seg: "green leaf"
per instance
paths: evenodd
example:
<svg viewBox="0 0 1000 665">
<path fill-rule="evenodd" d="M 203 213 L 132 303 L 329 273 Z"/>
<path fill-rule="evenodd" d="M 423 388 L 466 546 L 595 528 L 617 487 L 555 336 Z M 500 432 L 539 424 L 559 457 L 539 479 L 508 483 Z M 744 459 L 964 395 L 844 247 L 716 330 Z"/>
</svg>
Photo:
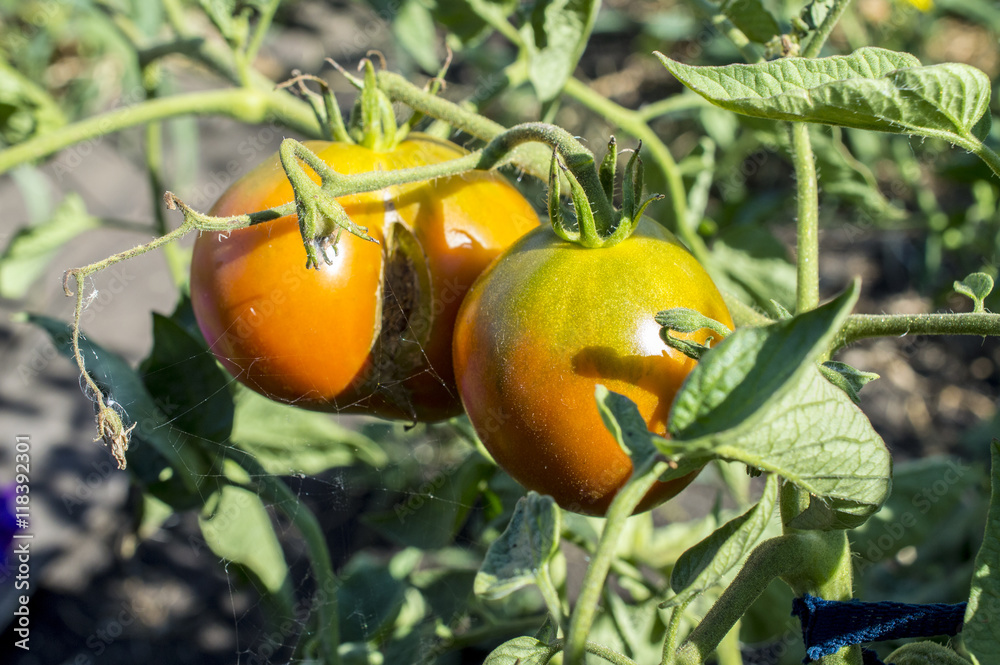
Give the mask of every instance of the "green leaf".
<svg viewBox="0 0 1000 665">
<path fill-rule="evenodd" d="M 763 5 L 760 0 L 734 0 L 725 7 L 724 14 L 752 41 L 764 44 L 781 32 L 776 20 Z"/>
<path fill-rule="evenodd" d="M 995 569 L 1000 558 L 1000 439 L 993 439 L 991 446 L 991 499 L 983 542 L 975 560 L 975 566 L 962 634 L 964 644 L 975 664 L 984 665 L 1000 662 L 1000 623 L 996 619 L 996 608 L 1000 607 L 1000 577 Z"/>
<path fill-rule="evenodd" d="M 771 299 L 775 299 L 787 309 L 794 306 L 795 301 L 796 267 L 788 260 L 787 249 L 768 230 L 754 226 L 742 226 L 724 232 L 713 245 L 711 257 L 712 275 L 720 282 L 720 286 L 734 293 L 746 292 L 759 306 L 767 308 Z"/>
<path fill-rule="evenodd" d="M 34 81 L 20 73 L 0 57 L 0 141 L 6 145 L 13 145 L 50 132 L 66 124 L 66 119 L 57 102 L 41 87 Z"/>
<path fill-rule="evenodd" d="M 890 490 L 892 457 L 866 417 L 843 392 L 821 377 L 815 367 L 809 367 L 796 383 L 789 386 L 782 398 L 764 410 L 756 426 L 749 425 L 714 438 L 721 443 L 714 451 L 722 457 L 780 475 L 811 495 L 810 506 L 788 525 L 800 529 L 837 529 L 854 528 L 862 524 L 885 502 Z"/>
<path fill-rule="evenodd" d="M 248 5 L 254 4 L 238 0 L 198 0 L 201 7 L 225 39 L 232 44 L 238 44 L 245 41 L 249 27 Z"/>
<path fill-rule="evenodd" d="M 860 403 L 859 391 L 868 383 L 881 377 L 877 374 L 859 370 L 845 363 L 837 361 L 827 361 L 818 366 L 824 377 L 834 385 L 843 390 L 852 400 L 856 404 Z"/>
<path fill-rule="evenodd" d="M 762 538 L 774 512 L 780 484 L 778 476 L 771 475 L 768 479 L 763 495 L 757 503 L 743 514 L 731 520 L 714 531 L 711 535 L 683 554 L 674 566 L 670 580 L 671 587 L 676 595 L 668 600 L 663 606 L 669 607 L 678 604 L 718 583 L 728 572 L 741 564 Z"/>
<path fill-rule="evenodd" d="M 890 654 L 885 662 L 891 665 L 969 665 L 969 661 L 962 657 L 954 650 L 943 645 L 928 641 L 921 641 L 907 644 L 897 649 Z"/>
<path fill-rule="evenodd" d="M 228 442 L 232 431 L 234 412 L 233 400 L 229 390 L 231 380 L 218 365 L 213 357 L 204 347 L 202 341 L 194 338 L 177 322 L 153 312 L 153 347 L 150 354 L 140 366 L 143 383 L 160 408 L 171 420 L 171 425 L 191 434 L 221 444 Z"/>
<path fill-rule="evenodd" d="M 534 5 L 530 22 L 524 26 L 529 56 L 528 71 L 529 78 L 541 102 L 548 102 L 556 98 L 573 72 L 586 46 L 601 4 L 599 0 L 540 0 Z"/>
<path fill-rule="evenodd" d="M 694 459 L 715 456 L 781 475 L 812 496 L 809 507 L 793 521 L 794 528 L 809 529 L 851 528 L 860 525 L 883 504 L 889 492 L 891 457 L 866 417 L 843 392 L 822 378 L 814 363 L 841 326 L 857 297 L 857 284 L 832 302 L 804 314 L 763 327 L 739 329 L 705 357 L 689 376 L 675 400 L 669 425 L 671 440 L 653 440 L 666 455 Z"/>
<path fill-rule="evenodd" d="M 836 0 L 813 0 L 808 5 L 804 7 L 800 15 L 801 20 L 810 31 L 815 31 L 823 22 L 836 3 Z"/>
<path fill-rule="evenodd" d="M 436 21 L 448 29 L 448 43 L 454 49 L 459 50 L 473 46 L 494 30 L 502 22 L 507 23 L 507 19 L 518 7 L 518 0 L 422 0 L 423 4 L 427 7 Z M 371 3 L 377 5 L 380 1 Z"/>
<path fill-rule="evenodd" d="M 953 287 L 955 291 L 972 299 L 974 303 L 974 312 L 979 313 L 984 312 L 984 299 L 992 292 L 994 285 L 994 281 L 990 275 L 981 272 L 977 272 L 969 275 L 961 281 L 955 281 Z"/>
<path fill-rule="evenodd" d="M 444 567 L 433 571 L 420 571 L 415 577 L 414 584 L 419 587 L 423 598 L 436 616 L 447 622 L 456 616 L 462 616 L 471 600 L 476 569 L 457 569 Z"/>
<path fill-rule="evenodd" d="M 558 550 L 560 534 L 560 516 L 559 509 L 551 497 L 531 492 L 519 500 L 507 529 L 490 545 L 474 583 L 474 590 L 477 595 L 492 600 L 500 599 L 522 588 L 535 583 L 538 571 L 554 557 Z"/>
<path fill-rule="evenodd" d="M 853 549 L 860 557 L 856 565 L 859 572 L 880 561 L 890 561 L 901 549 L 912 546 L 919 547 L 933 541 L 935 532 L 942 525 L 955 522 L 956 511 L 961 511 L 965 505 L 963 498 L 967 490 L 979 488 L 984 477 L 979 467 L 970 465 L 959 458 L 934 456 L 900 463 L 893 468 L 892 492 L 884 506 L 862 526 L 849 532 Z"/>
<path fill-rule="evenodd" d="M 143 384 L 141 377 L 121 357 L 109 352 L 85 338 L 80 338 L 80 349 L 86 359 L 88 372 L 106 396 L 116 404 L 126 425 L 135 424 L 127 457 L 129 463 L 128 470 L 154 496 L 179 510 L 201 505 L 204 497 L 211 493 L 202 486 L 211 478 L 209 466 L 201 448 L 202 440 L 170 425 L 170 420 L 159 408 Z M 68 358 L 73 358 L 69 325 L 44 316 L 30 315 L 29 321 L 43 328 L 51 337 L 58 351 Z"/>
<path fill-rule="evenodd" d="M 687 86 L 716 105 L 741 114 L 779 120 L 820 123 L 863 129 L 940 138 L 966 147 L 980 142 L 989 132 L 990 80 L 982 71 L 968 65 L 953 63 L 924 66 L 912 55 L 867 46 L 849 55 L 815 59 L 787 58 L 759 64 L 710 67 L 692 67 L 657 54 L 664 66 Z"/>
<path fill-rule="evenodd" d="M 206 542 L 215 554 L 228 561 L 239 564 L 251 572 L 271 594 L 284 594 L 290 601 L 291 589 L 289 578 L 289 570 L 266 508 L 259 497 L 249 490 L 233 485 L 225 485 L 206 500 L 205 509 L 199 519 L 199 525 Z"/>
<path fill-rule="evenodd" d="M 312 412 L 275 402 L 239 385 L 235 387 L 235 418 L 231 442 L 254 455 L 268 472 L 277 475 L 290 475 L 300 473 L 314 475 L 331 468 L 351 465 L 359 461 L 377 468 L 387 464 L 387 457 L 378 444 L 362 434 L 339 424 L 327 414 Z"/>
<path fill-rule="evenodd" d="M 652 442 L 652 436 L 635 403 L 624 396 L 610 391 L 605 386 L 598 384 L 595 390 L 595 396 L 599 412 L 605 425 L 625 452 L 632 458 L 633 470 L 645 468 L 659 452 Z"/>
<path fill-rule="evenodd" d="M 483 665 L 545 665 L 550 661 L 553 650 L 538 639 L 528 636 L 522 636 L 506 642 L 495 649 L 485 660 Z"/>
<path fill-rule="evenodd" d="M 436 74 L 441 64 L 437 50 L 438 38 L 432 14 L 428 8 L 418 0 L 404 0 L 392 24 L 393 34 L 398 44 L 409 54 L 425 73 Z"/>
<path fill-rule="evenodd" d="M 97 218 L 89 215 L 81 197 L 74 193 L 69 193 L 47 222 L 18 230 L 0 256 L 0 297 L 15 299 L 23 298 L 28 290 L 43 273 L 58 250 L 81 233 L 100 226 L 102 222 Z"/>
<path fill-rule="evenodd" d="M 383 512 L 365 515 L 363 521 L 386 537 L 404 546 L 426 549 L 438 549 L 452 543 L 464 523 L 484 484 L 496 471 L 496 465 L 477 453 L 471 453 L 460 465 L 445 470 L 417 487 L 410 488 L 391 509 Z"/>
<path fill-rule="evenodd" d="M 847 291 L 829 303 L 797 317 L 762 327 L 738 329 L 704 358 L 688 376 L 671 409 L 669 430 L 675 438 L 691 439 L 701 435 L 719 432 L 735 427 L 759 411 L 767 401 L 779 399 L 778 393 L 790 383 L 825 350 L 846 319 L 858 297 L 858 286 L 854 283 Z"/>
<path fill-rule="evenodd" d="M 394 620 L 404 603 L 406 586 L 391 566 L 386 566 L 385 558 L 363 551 L 353 557 L 340 574 L 341 585 L 337 592 L 339 612 L 340 636 L 342 642 L 363 642 L 372 639 Z"/>
</svg>

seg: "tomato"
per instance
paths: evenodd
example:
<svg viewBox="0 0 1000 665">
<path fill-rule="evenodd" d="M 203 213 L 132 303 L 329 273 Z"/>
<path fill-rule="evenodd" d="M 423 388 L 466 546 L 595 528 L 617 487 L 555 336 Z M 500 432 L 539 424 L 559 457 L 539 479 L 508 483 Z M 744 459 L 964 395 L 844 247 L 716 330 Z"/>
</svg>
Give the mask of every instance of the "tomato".
<svg viewBox="0 0 1000 665">
<path fill-rule="evenodd" d="M 458 387 L 467 412 L 482 441 L 497 463 L 526 488 L 552 496 L 563 508 L 586 514 L 603 516 L 615 494 L 632 473 L 631 460 L 606 429 L 595 404 L 595 388 L 598 383 L 633 400 L 650 430 L 664 436 L 672 400 L 696 361 L 667 346 L 659 336 L 660 326 L 653 320 L 656 312 L 675 307 L 692 308 L 731 327 L 732 321 L 723 300 L 706 272 L 684 248 L 654 223 L 644 220 L 633 236 L 609 248 L 586 249 L 560 239 L 549 227 L 536 229 L 514 244 L 482 274 L 462 304 L 455 327 L 454 362 Z M 679 479 L 655 485 L 637 508 L 644 511 L 675 495 L 694 479 L 696 472 Z M 685 337 L 704 343 L 711 333 L 700 331 Z"/>
<path fill-rule="evenodd" d="M 438 420 L 461 413 L 451 362 L 452 325 L 463 297 L 481 271 L 503 249 L 540 222 L 532 206 L 498 173 L 474 172 L 429 183 L 417 183 L 340 199 L 352 221 L 367 228 L 377 244 L 343 232 L 331 264 L 309 270 L 295 215 L 227 233 L 204 233 L 195 242 L 191 272 L 192 303 L 198 324 L 216 357 L 240 382 L 271 398 L 314 410 L 363 413 L 416 420 Z M 316 141 L 305 144 L 339 173 L 397 169 L 440 162 L 466 154 L 457 145 L 416 134 L 389 152 L 376 152 L 357 145 Z M 212 215 L 225 216 L 257 211 L 292 201 L 293 193 L 276 154 L 232 185 L 210 210 Z"/>
</svg>

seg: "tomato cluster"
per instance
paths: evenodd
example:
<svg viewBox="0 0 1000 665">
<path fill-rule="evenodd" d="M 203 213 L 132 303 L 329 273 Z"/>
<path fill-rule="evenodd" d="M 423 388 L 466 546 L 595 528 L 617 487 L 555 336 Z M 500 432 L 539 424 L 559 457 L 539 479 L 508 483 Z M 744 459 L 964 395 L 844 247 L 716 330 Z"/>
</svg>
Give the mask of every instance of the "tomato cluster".
<svg viewBox="0 0 1000 665">
<path fill-rule="evenodd" d="M 203 233 L 195 243 L 191 273 L 191 297 L 198 324 L 217 359 L 242 383 L 270 398 L 315 410 L 362 413 L 412 420 L 435 420 L 458 415 L 463 410 L 454 384 L 451 357 L 453 323 L 461 302 L 478 275 L 499 252 L 540 222 L 533 208 L 501 175 L 476 171 L 456 177 L 346 197 L 340 200 L 352 221 L 366 228 L 377 244 L 343 232 L 329 263 L 309 270 L 296 216 L 290 216 L 225 234 Z M 338 172 L 345 174 L 398 169 L 442 162 L 466 154 L 458 145 L 415 134 L 391 151 L 381 152 L 348 143 L 310 141 L 305 145 Z M 215 204 L 210 214 L 221 216 L 241 214 L 285 204 L 294 194 L 276 154 L 235 183 Z"/>
<path fill-rule="evenodd" d="M 597 383 L 633 399 L 651 431 L 664 435 L 671 404 L 694 361 L 664 344 L 654 314 L 673 307 L 688 307 L 733 327 L 727 309 L 705 270 L 665 230 L 645 219 L 631 237 L 611 247 L 589 250 L 561 239 L 550 226 L 540 226 L 532 206 L 498 174 L 476 172 L 439 181 L 402 186 L 340 199 L 348 215 L 379 241 L 375 244 L 344 233 L 330 264 L 307 271 L 301 236 L 294 215 L 226 234 L 204 234 L 196 241 L 191 276 L 192 299 L 198 323 L 216 357 L 240 381 L 268 397 L 311 409 L 361 413 L 414 420 L 436 420 L 465 412 L 496 462 L 525 487 L 553 496 L 563 508 L 600 516 L 632 472 L 631 461 L 605 427 L 593 400 Z M 417 135 L 387 153 L 342 143 L 313 142 L 306 145 L 340 173 L 398 169 L 456 158 L 462 150 L 450 143 Z M 213 206 L 212 215 L 233 215 L 284 204 L 293 194 L 276 155 L 240 180 Z M 653 487 L 638 507 L 645 510 L 677 494 L 697 473 Z M 702 331 L 686 336 L 703 344 L 710 333 Z"/>
</svg>

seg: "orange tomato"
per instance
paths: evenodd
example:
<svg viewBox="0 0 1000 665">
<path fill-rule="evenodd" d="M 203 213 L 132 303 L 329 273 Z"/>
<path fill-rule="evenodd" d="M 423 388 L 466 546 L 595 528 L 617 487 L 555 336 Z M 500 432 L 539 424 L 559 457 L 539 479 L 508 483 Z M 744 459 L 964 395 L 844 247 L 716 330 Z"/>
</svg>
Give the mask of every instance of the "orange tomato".
<svg viewBox="0 0 1000 665">
<path fill-rule="evenodd" d="M 474 171 L 464 175 L 341 198 L 350 219 L 367 229 L 378 245 L 343 232 L 331 263 L 309 271 L 295 215 L 227 233 L 203 233 L 195 243 L 191 274 L 191 296 L 198 324 L 217 359 L 241 382 L 267 397 L 313 410 L 354 412 L 414 420 L 436 420 L 461 413 L 451 361 L 452 329 L 459 306 L 478 275 L 497 254 L 539 223 L 534 209 L 500 174 Z M 415 134 L 391 151 L 379 153 L 357 145 L 316 141 L 305 144 L 334 169 L 345 174 L 412 167 L 445 161 L 466 154 L 457 145 Z M 293 192 L 276 154 L 238 181 L 220 197 L 210 214 L 226 216 L 261 210 L 291 201 Z"/>
</svg>

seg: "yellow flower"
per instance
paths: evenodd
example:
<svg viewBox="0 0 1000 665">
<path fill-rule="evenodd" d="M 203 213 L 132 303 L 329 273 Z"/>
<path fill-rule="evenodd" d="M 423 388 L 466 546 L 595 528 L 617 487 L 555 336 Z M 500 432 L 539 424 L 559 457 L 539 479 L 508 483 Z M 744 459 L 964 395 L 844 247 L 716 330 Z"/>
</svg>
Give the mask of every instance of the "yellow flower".
<svg viewBox="0 0 1000 665">
<path fill-rule="evenodd" d="M 909 3 L 921 11 L 926 12 L 930 10 L 933 6 L 933 0 L 907 0 Z"/>
</svg>

